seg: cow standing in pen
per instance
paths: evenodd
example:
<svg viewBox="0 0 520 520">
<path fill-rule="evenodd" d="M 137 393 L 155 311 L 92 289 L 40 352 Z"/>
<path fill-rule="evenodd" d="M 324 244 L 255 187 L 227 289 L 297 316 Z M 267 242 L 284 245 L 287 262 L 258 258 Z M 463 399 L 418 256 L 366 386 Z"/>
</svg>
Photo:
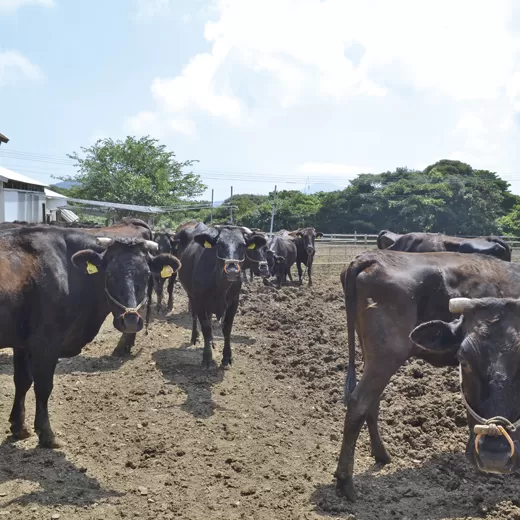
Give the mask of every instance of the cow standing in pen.
<svg viewBox="0 0 520 520">
<path fill-rule="evenodd" d="M 504 416 L 505 421 L 496 423 L 505 429 L 516 444 L 520 441 L 517 430 L 510 425 L 519 418 L 520 389 L 517 384 L 516 369 L 520 364 L 517 306 L 511 303 L 490 305 L 490 313 L 484 309 L 488 302 L 474 307 L 452 304 L 452 310 L 464 314 L 463 326 L 459 323 L 448 324 L 454 317 L 450 312 L 450 300 L 459 298 L 516 297 L 520 294 L 520 264 L 505 262 L 491 256 L 453 253 L 430 253 L 414 254 L 378 250 L 358 255 L 341 275 L 346 300 L 349 357 L 345 391 L 347 409 L 341 451 L 336 474 L 338 493 L 354 501 L 356 495 L 352 479 L 356 441 L 365 420 L 369 430 L 372 453 L 378 463 L 389 463 L 390 457 L 381 439 L 378 424 L 380 398 L 392 375 L 411 357 L 420 357 L 434 366 L 455 366 L 460 363 L 468 382 L 465 386 L 471 407 L 479 416 L 488 419 Z M 501 439 L 483 438 L 480 456 L 472 459 L 483 471 L 505 473 L 518 466 L 518 458 L 503 435 Z M 507 399 L 489 401 L 486 396 L 475 391 L 475 383 L 470 384 L 466 362 L 471 365 L 475 377 L 481 373 L 481 383 L 487 386 L 499 384 L 507 388 Z M 364 370 L 360 382 L 356 382 L 355 357 L 355 337 L 356 331 L 364 361 Z M 480 343 L 488 345 L 484 348 L 467 349 L 466 340 L 476 346 Z M 410 336 L 411 331 L 424 322 L 431 322 L 427 327 L 419 328 Z"/>
<path fill-rule="evenodd" d="M 251 232 L 246 228 L 235 226 L 213 226 L 194 236 L 182 254 L 183 269 L 179 272 L 179 279 L 188 296 L 192 315 L 192 344 L 196 343 L 198 338 L 197 319 L 199 320 L 204 339 L 203 364 L 207 367 L 211 366 L 213 342 L 211 318 L 214 313 L 222 322 L 224 345 L 222 366 L 227 367 L 232 364 L 232 356 L 230 339 L 233 322 L 238 306 L 242 282 L 241 271 L 247 258 L 255 262 L 265 261 L 262 251 L 266 243 L 265 235 Z"/>
<path fill-rule="evenodd" d="M 308 285 L 312 287 L 312 269 L 315 253 L 315 239 L 320 239 L 324 233 L 318 232 L 313 228 L 308 228 L 302 228 L 292 232 L 290 234 L 295 240 L 297 252 L 296 262 L 300 284 L 302 283 L 303 275 L 301 264 L 303 264 L 307 267 Z"/>
<path fill-rule="evenodd" d="M 84 346 L 93 340 L 108 315 L 112 313 L 114 327 L 123 334 L 118 346 L 125 350 L 134 344 L 136 334 L 144 327 L 140 311 L 146 301 L 146 291 L 150 274 L 160 272 L 167 264 L 177 271 L 181 263 L 171 255 L 150 256 L 149 251 L 156 249 L 157 243 L 137 238 L 96 238 L 79 230 L 50 227 L 26 227 L 5 231 L 0 234 L 0 313 L 1 348 L 13 348 L 15 395 L 10 417 L 11 431 L 15 438 L 25 438 L 30 434 L 25 422 L 25 395 L 33 383 L 36 399 L 36 412 L 34 426 L 41 446 L 53 448 L 59 445 L 51 428 L 48 412 L 48 402 L 53 386 L 54 371 L 59 358 L 77 356 Z"/>
<path fill-rule="evenodd" d="M 411 252 L 444 252 L 477 253 L 484 254 L 496 257 L 506 261 L 511 261 L 511 248 L 505 241 L 498 237 L 492 236 L 469 238 L 453 237 L 441 234 L 427 233 L 409 233 L 401 235 L 387 230 L 383 230 L 378 233 L 377 243 L 378 249 L 386 249 L 394 251 Z"/>
</svg>

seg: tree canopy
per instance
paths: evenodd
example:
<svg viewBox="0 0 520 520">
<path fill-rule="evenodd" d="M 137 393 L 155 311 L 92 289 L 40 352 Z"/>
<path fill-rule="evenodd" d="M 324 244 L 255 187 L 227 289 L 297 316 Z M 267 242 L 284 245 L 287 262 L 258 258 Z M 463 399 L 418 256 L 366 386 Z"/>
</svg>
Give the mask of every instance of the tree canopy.
<svg viewBox="0 0 520 520">
<path fill-rule="evenodd" d="M 150 206 L 171 206 L 185 199 L 192 199 L 202 194 L 206 187 L 201 181 L 199 176 L 183 170 L 192 166 L 195 161 L 190 160 L 182 162 L 177 161 L 173 152 L 169 151 L 155 139 L 148 137 L 137 138 L 128 136 L 125 140 L 101 139 L 88 148 L 82 147 L 81 154 L 74 152 L 68 156 L 76 162 L 77 175 L 61 179 L 67 181 L 73 181 L 73 185 L 66 191 L 69 196 L 83 199 Z"/>
</svg>

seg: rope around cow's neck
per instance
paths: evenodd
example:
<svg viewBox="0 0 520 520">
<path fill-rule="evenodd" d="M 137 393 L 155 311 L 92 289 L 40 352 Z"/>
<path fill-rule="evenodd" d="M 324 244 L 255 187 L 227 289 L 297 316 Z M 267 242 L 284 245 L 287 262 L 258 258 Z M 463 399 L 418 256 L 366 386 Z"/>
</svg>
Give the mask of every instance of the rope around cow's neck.
<svg viewBox="0 0 520 520">
<path fill-rule="evenodd" d="M 479 451 L 479 442 L 482 437 L 486 435 L 493 437 L 503 435 L 508 442 L 511 450 L 510 457 L 513 457 L 515 450 L 514 442 L 508 432 L 515 432 L 518 427 L 520 427 L 520 420 L 513 423 L 508 419 L 501 416 L 496 416 L 489 419 L 485 419 L 475 412 L 470 405 L 465 396 L 462 384 L 462 369 L 460 364 L 459 366 L 459 382 L 461 398 L 468 412 L 478 424 L 474 425 L 474 433 L 476 434 L 475 443 L 475 450 L 478 455 Z"/>
</svg>

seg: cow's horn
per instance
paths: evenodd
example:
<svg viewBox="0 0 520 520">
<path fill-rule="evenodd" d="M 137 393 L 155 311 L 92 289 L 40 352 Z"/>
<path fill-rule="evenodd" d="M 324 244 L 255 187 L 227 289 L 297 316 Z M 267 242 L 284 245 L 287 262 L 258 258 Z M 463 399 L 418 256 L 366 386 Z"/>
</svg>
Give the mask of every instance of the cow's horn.
<svg viewBox="0 0 520 520">
<path fill-rule="evenodd" d="M 463 313 L 471 309 L 475 305 L 475 301 L 469 298 L 453 298 L 449 300 L 449 309 L 451 313 Z"/>
<path fill-rule="evenodd" d="M 113 241 L 113 239 L 108 237 L 97 237 L 97 239 L 101 245 L 108 247 Z"/>
<path fill-rule="evenodd" d="M 144 243 L 146 249 L 148 250 L 155 251 L 158 249 L 159 245 L 158 243 L 150 240 L 145 240 Z"/>
</svg>

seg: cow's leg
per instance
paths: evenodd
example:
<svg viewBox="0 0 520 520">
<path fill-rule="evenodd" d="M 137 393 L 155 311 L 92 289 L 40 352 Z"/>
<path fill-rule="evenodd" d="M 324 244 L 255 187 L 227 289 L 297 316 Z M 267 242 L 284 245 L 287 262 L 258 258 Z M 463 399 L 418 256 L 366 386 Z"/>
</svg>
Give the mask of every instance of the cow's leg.
<svg viewBox="0 0 520 520">
<path fill-rule="evenodd" d="M 172 311 L 173 309 L 173 301 L 174 301 L 173 297 L 174 285 L 177 277 L 177 273 L 175 273 L 169 278 L 167 292 L 168 290 L 168 300 L 167 307 L 168 311 Z"/>
<path fill-rule="evenodd" d="M 113 351 L 111 356 L 117 357 L 121 357 L 130 354 L 131 350 L 135 343 L 136 333 L 123 333 L 117 345 Z"/>
<path fill-rule="evenodd" d="M 33 379 L 30 367 L 30 363 L 25 349 L 14 349 L 13 357 L 14 365 L 14 373 L 15 395 L 12 410 L 9 419 L 11 426 L 10 430 L 16 439 L 23 439 L 29 437 L 31 434 L 25 423 L 25 397 L 27 392 L 33 383 Z"/>
<path fill-rule="evenodd" d="M 290 267 L 286 269 L 288 270 L 287 271 L 286 273 L 289 278 L 289 279 L 292 284 L 293 280 Z"/>
<path fill-rule="evenodd" d="M 145 334 L 148 335 L 148 330 L 151 314 L 151 307 L 154 284 L 153 276 L 150 276 L 148 281 L 147 292 L 146 316 L 145 323 Z"/>
<path fill-rule="evenodd" d="M 156 307 L 157 311 L 160 311 L 162 307 L 163 298 L 164 290 L 164 285 L 165 279 L 160 277 L 160 275 L 155 275 L 154 278 L 155 286 L 155 290 L 157 294 L 157 303 Z"/>
<path fill-rule="evenodd" d="M 243 269 L 241 275 L 242 279 L 244 283 L 248 283 L 249 281 L 247 277 L 247 274 L 245 269 Z"/>
<path fill-rule="evenodd" d="M 312 267 L 312 261 L 307 262 L 309 263 L 307 270 L 308 274 L 308 286 L 312 286 L 312 279 L 311 275 Z"/>
<path fill-rule="evenodd" d="M 399 368 L 406 358 L 402 359 L 388 359 L 383 363 L 367 363 L 360 381 L 348 401 L 344 427 L 343 438 L 339 460 L 335 476 L 337 480 L 336 484 L 337 494 L 344 496 L 353 501 L 357 498 L 353 482 L 354 457 L 356 443 L 361 429 L 370 412 L 377 403 L 391 377 Z"/>
<path fill-rule="evenodd" d="M 60 447 L 61 443 L 57 441 L 51 427 L 48 412 L 48 401 L 53 388 L 53 380 L 57 359 L 52 354 L 52 347 L 49 349 L 41 349 L 41 351 L 33 352 L 31 360 L 31 366 L 34 379 L 34 389 L 36 400 L 36 410 L 34 428 L 39 437 L 39 443 L 41 447 L 54 448 Z"/>
<path fill-rule="evenodd" d="M 222 366 L 225 368 L 232 364 L 232 355 L 230 339 L 234 318 L 238 307 L 239 301 L 238 296 L 227 306 L 223 321 L 224 348 L 223 353 Z"/>
<path fill-rule="evenodd" d="M 378 423 L 380 404 L 380 399 L 378 399 L 371 409 L 367 417 L 367 426 L 369 431 L 371 446 L 371 453 L 377 463 L 386 464 L 390 462 L 391 458 L 387 451 L 381 438 Z"/>
<path fill-rule="evenodd" d="M 197 341 L 198 341 L 199 335 L 197 324 L 197 315 L 193 310 L 193 306 L 190 299 L 189 301 L 189 305 L 190 311 L 192 315 L 192 330 L 191 343 L 192 345 L 196 345 Z"/>
<path fill-rule="evenodd" d="M 250 273 L 250 282 L 253 282 L 254 276 L 253 270 L 251 268 Z"/>
<path fill-rule="evenodd" d="M 299 261 L 296 262 L 298 273 L 300 286 L 302 283 L 303 274 L 302 271 L 301 262 Z"/>
<path fill-rule="evenodd" d="M 209 369 L 213 362 L 212 352 L 213 344 L 212 327 L 211 320 L 212 314 L 207 312 L 206 309 L 202 309 L 197 313 L 200 323 L 204 340 L 204 344 L 202 365 Z"/>
</svg>

